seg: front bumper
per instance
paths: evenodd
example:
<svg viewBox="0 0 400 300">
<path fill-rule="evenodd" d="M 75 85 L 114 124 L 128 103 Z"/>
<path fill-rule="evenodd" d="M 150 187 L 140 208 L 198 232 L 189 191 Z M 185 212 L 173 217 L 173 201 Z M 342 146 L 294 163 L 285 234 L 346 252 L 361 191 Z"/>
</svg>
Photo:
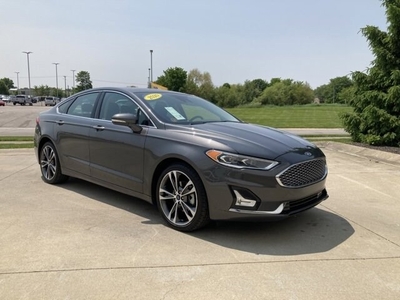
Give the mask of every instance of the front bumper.
<svg viewBox="0 0 400 300">
<path fill-rule="evenodd" d="M 307 185 L 294 188 L 283 187 L 275 177 L 292 164 L 282 164 L 281 167 L 273 171 L 241 170 L 235 170 L 219 167 L 208 171 L 204 181 L 209 203 L 210 218 L 214 220 L 256 220 L 281 219 L 302 212 L 315 206 L 329 197 L 325 187 L 327 173 L 319 180 Z"/>
</svg>

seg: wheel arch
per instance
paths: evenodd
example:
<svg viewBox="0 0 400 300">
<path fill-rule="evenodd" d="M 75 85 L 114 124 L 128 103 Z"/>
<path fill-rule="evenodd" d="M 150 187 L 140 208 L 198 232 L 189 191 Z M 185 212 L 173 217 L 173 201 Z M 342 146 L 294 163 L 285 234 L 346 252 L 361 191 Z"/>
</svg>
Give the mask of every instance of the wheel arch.
<svg viewBox="0 0 400 300">
<path fill-rule="evenodd" d="M 151 183 L 151 196 L 152 202 L 155 207 L 157 207 L 156 198 L 156 192 L 157 184 L 159 177 L 163 171 L 171 165 L 174 164 L 179 163 L 177 164 L 182 164 L 191 169 L 199 177 L 205 191 L 207 203 L 208 205 L 208 198 L 207 191 L 205 188 L 202 177 L 198 172 L 191 164 L 184 160 L 179 158 L 174 157 L 170 157 L 163 160 L 158 164 L 153 173 Z"/>
<path fill-rule="evenodd" d="M 38 158 L 40 164 L 40 154 L 43 147 L 45 143 L 50 142 L 55 147 L 54 143 L 53 142 L 49 137 L 45 136 L 44 138 L 43 136 L 39 142 L 38 147 Z"/>
</svg>

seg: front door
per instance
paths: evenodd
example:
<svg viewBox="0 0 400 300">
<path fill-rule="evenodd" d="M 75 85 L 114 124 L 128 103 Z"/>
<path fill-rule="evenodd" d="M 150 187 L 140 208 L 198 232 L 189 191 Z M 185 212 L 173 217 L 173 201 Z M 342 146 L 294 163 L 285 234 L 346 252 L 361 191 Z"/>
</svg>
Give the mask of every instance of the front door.
<svg viewBox="0 0 400 300">
<path fill-rule="evenodd" d="M 99 180 L 132 190 L 141 194 L 143 183 L 143 169 L 144 165 L 143 161 L 145 140 L 146 136 L 144 132 L 140 133 L 133 133 L 131 129 L 127 127 L 118 125 L 114 125 L 111 121 L 112 116 L 118 113 L 130 113 L 135 114 L 138 107 L 136 103 L 125 95 L 117 92 L 106 92 L 102 101 L 99 113 L 99 119 L 95 119 L 90 137 L 91 176 Z"/>
</svg>

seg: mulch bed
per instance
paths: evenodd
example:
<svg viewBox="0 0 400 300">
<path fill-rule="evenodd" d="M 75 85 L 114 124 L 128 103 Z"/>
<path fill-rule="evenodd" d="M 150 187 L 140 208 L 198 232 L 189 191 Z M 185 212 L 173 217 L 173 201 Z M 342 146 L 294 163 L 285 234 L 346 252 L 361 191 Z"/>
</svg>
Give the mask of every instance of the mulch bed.
<svg viewBox="0 0 400 300">
<path fill-rule="evenodd" d="M 366 144 L 361 143 L 357 143 L 353 142 L 349 144 L 362 147 L 376 150 L 388 152 L 398 154 L 400 154 L 400 147 L 396 147 L 378 146 L 374 146 Z"/>
</svg>

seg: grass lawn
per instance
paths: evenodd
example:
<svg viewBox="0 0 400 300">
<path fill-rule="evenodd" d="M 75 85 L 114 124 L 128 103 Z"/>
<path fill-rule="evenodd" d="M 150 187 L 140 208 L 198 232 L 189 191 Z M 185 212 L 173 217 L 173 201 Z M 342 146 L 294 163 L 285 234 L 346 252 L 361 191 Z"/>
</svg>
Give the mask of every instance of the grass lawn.
<svg viewBox="0 0 400 300">
<path fill-rule="evenodd" d="M 33 148 L 34 146 L 33 141 L 33 137 L 25 136 L 0 136 L 0 149 L 7 149 L 28 148 Z"/>
<path fill-rule="evenodd" d="M 313 104 L 312 105 L 280 106 L 245 107 L 241 107 L 226 109 L 231 113 L 246 122 L 270 126 L 280 128 L 342 128 L 343 126 L 339 117 L 339 114 L 345 112 L 351 112 L 352 108 L 344 105 L 330 104 L 323 104 L 319 105 Z"/>
</svg>

